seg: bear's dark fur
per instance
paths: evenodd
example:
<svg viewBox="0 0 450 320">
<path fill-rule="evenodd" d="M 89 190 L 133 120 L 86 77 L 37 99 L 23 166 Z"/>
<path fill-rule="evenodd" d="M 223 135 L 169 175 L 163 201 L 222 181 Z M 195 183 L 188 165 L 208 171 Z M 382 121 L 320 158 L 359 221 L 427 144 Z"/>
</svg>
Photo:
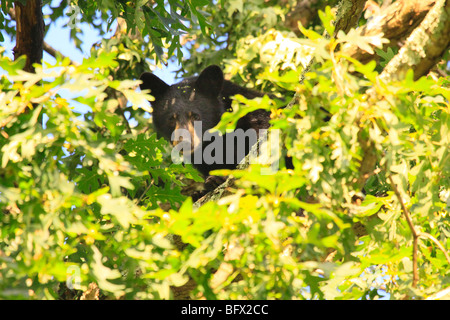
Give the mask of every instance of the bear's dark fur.
<svg viewBox="0 0 450 320">
<path fill-rule="evenodd" d="M 224 79 L 223 72 L 218 66 L 213 65 L 204 69 L 199 76 L 187 78 L 176 84 L 170 86 L 152 73 L 143 73 L 140 78 L 142 80 L 141 89 L 150 89 L 150 94 L 156 99 L 151 102 L 153 110 L 153 122 L 157 133 L 176 146 L 182 139 L 171 139 L 175 129 L 183 129 L 194 138 L 193 149 L 198 146 L 194 136 L 201 136 L 202 146 L 197 151 L 205 151 L 208 146 L 216 140 L 204 141 L 203 136 L 206 131 L 216 126 L 224 112 L 231 109 L 232 96 L 239 94 L 250 99 L 263 96 L 264 94 L 244 88 Z M 218 161 L 214 163 L 210 163 L 202 158 L 201 162 L 195 161 L 195 154 L 188 155 L 195 168 L 208 178 L 210 170 L 219 169 L 234 169 L 241 160 L 249 151 L 255 140 L 249 139 L 245 141 L 238 141 L 237 145 L 245 144 L 245 154 L 237 155 L 236 144 L 223 143 L 223 161 Z M 241 129 L 246 132 L 250 129 L 255 129 L 257 134 L 260 129 L 269 129 L 270 112 L 261 109 L 249 113 L 245 116 L 238 120 L 235 131 Z M 201 132 L 197 132 L 194 127 L 195 121 L 201 121 Z M 225 161 L 226 154 L 235 156 L 232 161 Z M 223 136 L 224 142 L 229 133 Z"/>
</svg>

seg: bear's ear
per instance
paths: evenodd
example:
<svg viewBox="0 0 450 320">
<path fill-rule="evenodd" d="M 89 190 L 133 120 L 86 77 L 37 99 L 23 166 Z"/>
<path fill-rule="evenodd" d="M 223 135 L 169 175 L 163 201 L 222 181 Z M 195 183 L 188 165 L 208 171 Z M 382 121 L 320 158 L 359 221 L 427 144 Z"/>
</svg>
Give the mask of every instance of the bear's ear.
<svg viewBox="0 0 450 320">
<path fill-rule="evenodd" d="M 154 74 L 148 72 L 144 72 L 140 77 L 140 79 L 142 82 L 140 85 L 141 90 L 148 89 L 150 89 L 150 94 L 157 100 L 162 97 L 162 95 L 171 87 Z"/>
<path fill-rule="evenodd" d="M 195 85 L 196 89 L 203 94 L 212 97 L 218 97 L 222 89 L 224 78 L 223 72 L 219 67 L 215 65 L 211 65 L 204 69 L 200 74 L 197 80 Z"/>
</svg>

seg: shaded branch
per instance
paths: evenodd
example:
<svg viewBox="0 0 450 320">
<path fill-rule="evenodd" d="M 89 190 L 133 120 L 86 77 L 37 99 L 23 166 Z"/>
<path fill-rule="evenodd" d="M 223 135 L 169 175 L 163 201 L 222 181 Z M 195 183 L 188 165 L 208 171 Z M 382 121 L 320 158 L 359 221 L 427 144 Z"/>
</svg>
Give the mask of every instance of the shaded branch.
<svg viewBox="0 0 450 320">
<path fill-rule="evenodd" d="M 395 194 L 401 206 L 402 212 L 405 218 L 412 233 L 413 237 L 413 277 L 412 286 L 416 288 L 419 278 L 417 262 L 418 248 L 418 243 L 419 235 L 415 228 L 410 215 L 409 211 L 406 206 L 398 189 L 392 178 L 391 173 L 387 177 L 390 183 L 391 187 Z"/>
<path fill-rule="evenodd" d="M 63 59 L 68 58 L 68 57 L 63 54 L 59 51 L 55 49 L 46 42 L 44 40 L 43 45 L 43 49 L 50 55 L 56 59 L 59 56 L 63 58 Z M 71 64 L 75 66 L 79 66 L 79 64 L 69 58 Z"/>
<path fill-rule="evenodd" d="M 301 33 L 298 27 L 298 23 L 301 23 L 306 28 L 310 23 L 317 15 L 319 9 L 323 9 L 323 6 L 327 4 L 318 0 L 302 0 L 297 2 L 295 6 L 290 11 L 286 16 L 284 25 L 299 36 Z M 287 5 L 288 1 L 285 1 L 284 5 Z"/>
</svg>

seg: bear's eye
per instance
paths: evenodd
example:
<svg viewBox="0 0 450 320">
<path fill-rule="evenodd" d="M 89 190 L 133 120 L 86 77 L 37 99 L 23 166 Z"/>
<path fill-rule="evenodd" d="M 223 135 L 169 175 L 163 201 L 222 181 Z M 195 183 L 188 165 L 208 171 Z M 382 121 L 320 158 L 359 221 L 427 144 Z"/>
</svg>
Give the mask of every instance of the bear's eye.
<svg viewBox="0 0 450 320">
<path fill-rule="evenodd" d="M 178 115 L 174 114 L 170 116 L 169 119 L 169 123 L 171 126 L 175 126 L 177 120 L 177 116 Z"/>
</svg>

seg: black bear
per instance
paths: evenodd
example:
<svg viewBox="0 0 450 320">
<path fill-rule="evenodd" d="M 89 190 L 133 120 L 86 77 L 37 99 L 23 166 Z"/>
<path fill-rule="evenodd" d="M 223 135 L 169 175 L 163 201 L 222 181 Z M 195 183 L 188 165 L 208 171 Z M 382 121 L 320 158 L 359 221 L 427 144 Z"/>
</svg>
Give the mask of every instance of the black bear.
<svg viewBox="0 0 450 320">
<path fill-rule="evenodd" d="M 259 136 L 259 130 L 269 129 L 270 112 L 262 109 L 256 110 L 239 119 L 234 132 L 225 134 L 221 136 L 209 134 L 208 130 L 216 126 L 224 112 L 231 109 L 232 96 L 239 94 L 249 99 L 263 96 L 262 93 L 244 88 L 224 79 L 223 71 L 217 66 L 213 65 L 206 68 L 197 76 L 187 78 L 176 84 L 170 86 L 153 74 L 146 72 L 141 75 L 140 80 L 142 80 L 141 89 L 150 89 L 150 93 L 156 100 L 151 101 L 153 122 L 157 133 L 169 141 L 182 152 L 184 160 L 193 164 L 195 168 L 207 178 L 205 186 L 207 190 L 215 188 L 220 180 L 211 179 L 209 172 L 216 169 L 234 169 L 248 152 Z"/>
</svg>

